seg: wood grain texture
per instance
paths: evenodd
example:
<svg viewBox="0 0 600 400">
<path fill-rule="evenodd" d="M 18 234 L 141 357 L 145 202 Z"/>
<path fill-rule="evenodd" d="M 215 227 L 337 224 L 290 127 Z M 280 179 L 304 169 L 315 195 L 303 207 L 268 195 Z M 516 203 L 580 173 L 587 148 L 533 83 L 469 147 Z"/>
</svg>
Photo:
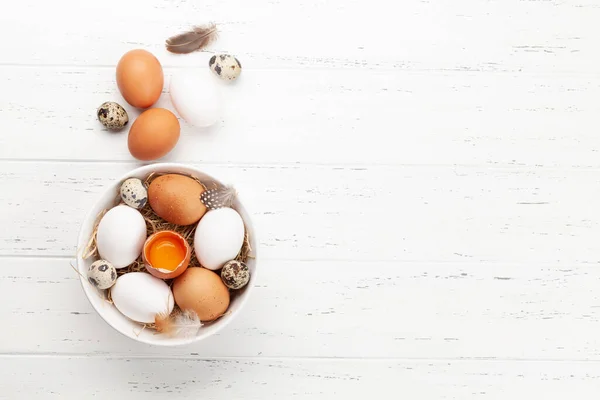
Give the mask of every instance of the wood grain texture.
<svg viewBox="0 0 600 400">
<path fill-rule="evenodd" d="M 98 316 L 85 299 L 77 275 L 70 267 L 68 259 L 1 258 L 0 292 L 6 300 L 0 314 L 4 329 L 0 333 L 0 353 L 37 354 L 78 354 L 187 357 L 303 357 L 449 359 L 546 360 L 600 360 L 600 342 L 595 327 L 600 322 L 600 296 L 597 289 L 600 270 L 594 267 L 566 267 L 527 265 L 481 265 L 381 262 L 331 262 L 263 261 L 257 286 L 244 312 L 221 333 L 195 345 L 176 348 L 152 347 L 136 343 L 113 330 Z"/>
<path fill-rule="evenodd" d="M 600 174 L 595 170 L 508 169 L 445 167 L 365 167 L 244 165 L 238 166 L 205 164 L 199 167 L 209 174 L 236 185 L 258 231 L 262 257 L 273 259 L 316 260 L 382 261 L 391 260 L 413 262 L 514 263 L 598 264 L 597 238 L 599 229 L 596 206 L 589 200 L 598 197 Z M 4 205 L 0 210 L 0 222 L 11 229 L 0 230 L 0 255 L 73 256 L 81 223 L 85 215 L 108 184 L 132 168 L 130 164 L 97 163 L 3 162 L 0 166 L 0 201 Z"/>
<path fill-rule="evenodd" d="M 597 288 L 600 271 L 597 267 L 570 267 L 527 265 L 470 265 L 450 263 L 342 262 L 268 260 L 261 263 L 257 286 L 243 313 L 219 334 L 197 344 L 175 348 L 156 348 L 136 343 L 113 330 L 97 315 L 86 300 L 77 275 L 69 265 L 70 259 L 16 258 L 2 257 L 0 272 L 0 290 L 4 305 L 0 310 L 4 329 L 0 331 L 0 354 L 89 354 L 113 356 L 224 357 L 283 357 L 455 359 L 540 360 L 600 360 L 600 342 L 595 327 L 600 321 L 600 295 Z"/>
<path fill-rule="evenodd" d="M 202 65 L 208 63 L 209 53 L 181 57 L 167 54 L 163 44 L 166 38 L 193 25 L 213 20 L 221 26 L 221 38 L 210 50 L 217 52 L 230 52 L 238 56 L 245 68 L 314 68 L 391 69 L 399 71 L 453 71 L 584 73 L 596 74 L 600 65 L 600 51 L 596 43 L 596 23 L 600 16 L 600 8 L 594 1 L 524 1 L 514 0 L 496 1 L 462 0 L 458 2 L 407 0 L 400 3 L 383 0 L 335 2 L 316 0 L 287 1 L 259 0 L 250 7 L 238 0 L 181 1 L 155 0 L 80 2 L 65 0 L 41 3 L 34 0 L 24 0 L 11 5 L 0 17 L 0 34 L 4 37 L 19 37 L 20 40 L 5 40 L 0 46 L 0 62 L 7 64 L 114 65 L 122 54 L 133 47 L 144 47 L 156 53 L 165 65 Z"/>
<path fill-rule="evenodd" d="M 436 1 L 428 0 L 385 1 L 257 0 L 250 5 L 238 0 L 148 0 L 87 2 L 23 0 L 4 5 L 0 20 L 0 178 L 0 358 L 1 399 L 102 398 L 362 399 L 366 397 L 421 399 L 595 399 L 600 388 L 599 290 L 598 199 L 600 192 L 600 137 L 595 128 L 600 107 L 599 3 L 577 0 Z M 192 163 L 237 187 L 258 231 L 262 273 L 245 311 L 218 335 L 193 346 L 167 349 L 144 346 L 119 335 L 92 310 L 71 267 L 81 221 L 101 191 L 116 178 L 140 164 L 127 153 L 126 133 L 107 133 L 96 119 L 95 110 L 104 100 L 124 103 L 114 83 L 115 65 L 122 54 L 135 47 L 155 52 L 165 68 L 165 88 L 158 105 L 172 109 L 167 95 L 170 76 L 185 67 L 206 69 L 210 55 L 224 51 L 238 56 L 244 68 L 240 81 L 227 87 L 222 120 L 210 130 L 196 130 L 182 122 L 182 138 L 175 151 L 163 160 Z M 178 56 L 166 53 L 163 42 L 170 35 L 211 20 L 220 25 L 221 37 L 207 52 Z M 131 121 L 140 113 L 127 106 Z"/>
<path fill-rule="evenodd" d="M 300 163 L 370 165 L 479 165 L 494 166 L 599 167 L 600 136 L 587 128 L 594 125 L 600 109 L 600 79 L 595 76 L 500 74 L 465 72 L 400 73 L 391 71 L 269 70 L 245 70 L 239 82 L 224 88 L 226 100 L 221 121 L 207 131 L 192 128 L 182 121 L 182 137 L 176 148 L 163 160 L 180 162 L 257 163 Z M 105 101 L 117 101 L 125 106 L 132 121 L 140 113 L 123 101 L 116 87 L 114 68 L 36 68 L 0 67 L 0 72 L 6 77 L 0 95 L 0 159 L 113 160 L 135 162 L 126 146 L 127 132 L 112 133 L 105 130 L 95 115 L 97 107 Z M 165 90 L 157 106 L 173 109 L 167 91 L 173 69 L 167 69 Z"/>
<path fill-rule="evenodd" d="M 4 399 L 19 397 L 22 392 L 22 385 L 26 385 L 29 399 L 64 399 L 63 392 L 78 398 L 105 397 L 135 399 L 162 399 L 174 396 L 178 399 L 219 398 L 252 399 L 261 400 L 266 398 L 341 399 L 358 399 L 368 397 L 426 399 L 478 399 L 541 398 L 555 400 L 567 398 L 594 399 L 600 386 L 598 363 L 550 363 L 528 362 L 513 363 L 474 361 L 411 361 L 381 360 L 377 361 L 339 360 L 259 360 L 250 359 L 232 360 L 97 358 L 62 357 L 58 358 L 23 358 L 3 357 L 0 362 L 12 366 L 2 371 Z"/>
</svg>

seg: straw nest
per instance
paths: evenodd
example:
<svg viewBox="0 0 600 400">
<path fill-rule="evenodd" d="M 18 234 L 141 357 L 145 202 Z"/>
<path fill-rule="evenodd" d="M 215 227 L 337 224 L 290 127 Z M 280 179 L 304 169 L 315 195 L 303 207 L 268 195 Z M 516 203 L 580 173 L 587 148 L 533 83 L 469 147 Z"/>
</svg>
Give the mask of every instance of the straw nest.
<svg viewBox="0 0 600 400">
<path fill-rule="evenodd" d="M 177 225 L 168 222 L 156 215 L 148 203 L 143 208 L 139 210 L 145 220 L 147 231 L 147 237 L 157 232 L 167 230 L 175 231 L 185 238 L 193 250 L 193 237 L 198 223 L 186 226 Z M 87 244 L 83 250 L 83 259 L 93 258 L 98 260 L 99 256 L 96 241 L 98 226 L 102 218 L 109 209 L 123 203 L 119 194 L 120 184 L 113 204 L 110 208 L 101 211 L 97 216 L 92 233 Z M 253 257 L 249 234 L 246 227 L 242 248 L 234 260 L 246 263 L 248 259 Z M 131 272 L 147 272 L 141 254 L 137 260 L 128 266 L 117 270 L 118 276 Z M 191 175 L 182 174 L 195 180 L 201 184 L 206 190 L 219 187 L 221 185 L 214 181 L 203 182 L 196 177 Z M 143 181 L 147 189 L 154 179 L 164 174 L 161 173 L 152 173 Z M 202 267 L 193 251 L 189 267 Z M 176 316 L 182 312 L 176 305 L 170 316 Z M 112 304 L 110 289 L 106 290 L 106 300 Z M 146 324 L 144 328 L 156 329 L 155 324 Z M 167 284 L 171 285 L 173 280 L 166 280 Z M 231 294 L 235 296 L 235 291 L 230 290 Z"/>
</svg>

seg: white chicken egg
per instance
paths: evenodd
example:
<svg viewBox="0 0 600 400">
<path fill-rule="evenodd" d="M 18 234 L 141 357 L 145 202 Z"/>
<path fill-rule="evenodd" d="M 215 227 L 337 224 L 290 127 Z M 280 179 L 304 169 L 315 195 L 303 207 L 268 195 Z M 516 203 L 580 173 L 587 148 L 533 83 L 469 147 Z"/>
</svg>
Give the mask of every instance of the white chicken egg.
<svg viewBox="0 0 600 400">
<path fill-rule="evenodd" d="M 111 297 L 114 304 L 120 312 L 130 319 L 142 323 L 154 323 L 156 316 L 161 314 L 168 315 L 173 311 L 174 305 L 174 298 L 171 289 L 164 281 L 144 272 L 130 272 L 119 277 L 111 290 Z"/>
<path fill-rule="evenodd" d="M 210 210 L 204 215 L 198 224 L 194 237 L 194 248 L 198 259 L 203 267 L 209 269 L 216 270 L 222 267 L 226 262 L 231 260 L 237 256 L 243 244 L 245 232 L 244 223 L 240 215 L 234 210 L 230 208 L 220 208 L 222 209 Z"/>
<path fill-rule="evenodd" d="M 222 100 L 220 84 L 217 78 L 210 73 L 210 70 L 194 70 L 190 71 L 182 71 L 173 75 L 171 79 L 169 91 L 173 105 L 181 117 L 188 123 L 197 127 L 207 127 L 214 124 L 220 118 L 222 107 Z"/>
<path fill-rule="evenodd" d="M 108 261 L 117 269 L 126 267 L 135 261 L 141 253 L 143 245 L 146 239 L 146 225 L 143 217 L 140 212 L 126 205 L 118 205 L 107 212 L 100 221 L 97 232 L 97 247 L 101 258 Z"/>
</svg>

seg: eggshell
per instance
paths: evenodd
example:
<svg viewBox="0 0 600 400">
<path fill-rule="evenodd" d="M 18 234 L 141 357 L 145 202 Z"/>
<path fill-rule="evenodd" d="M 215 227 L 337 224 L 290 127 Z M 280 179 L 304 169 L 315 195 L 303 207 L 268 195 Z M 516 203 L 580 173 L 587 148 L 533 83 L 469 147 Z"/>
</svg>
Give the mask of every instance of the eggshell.
<svg viewBox="0 0 600 400">
<path fill-rule="evenodd" d="M 96 241 L 98 250 L 101 258 L 108 261 L 117 269 L 126 267 L 137 259 L 141 253 L 143 245 L 146 239 L 146 224 L 143 217 L 140 212 L 126 205 L 118 205 L 107 212 L 101 220 L 98 226 Z"/>
<path fill-rule="evenodd" d="M 233 81 L 237 79 L 241 73 L 241 64 L 238 59 L 231 55 L 227 54 L 221 54 L 217 55 L 214 55 L 210 58 L 209 63 L 209 68 L 221 79 L 225 81 Z"/>
<path fill-rule="evenodd" d="M 150 236 L 146 241 L 143 248 L 143 259 L 145 263 L 146 270 L 155 277 L 162 279 L 172 279 L 182 274 L 188 266 L 191 258 L 191 247 L 185 238 L 176 232 L 167 230 L 168 231 L 159 231 Z M 178 240 L 184 249 L 185 247 L 185 256 L 176 268 L 172 270 L 164 269 L 152 264 L 152 261 L 150 255 L 150 250 L 153 242 L 164 237 L 168 237 L 174 240 Z"/>
<path fill-rule="evenodd" d="M 221 268 L 226 262 L 235 258 L 243 245 L 245 230 L 243 221 L 240 215 L 234 210 L 230 208 L 222 208 L 207 212 L 198 224 L 194 238 L 194 248 L 198 259 L 203 267 L 213 270 Z"/>
<path fill-rule="evenodd" d="M 158 159 L 166 155 L 174 148 L 178 141 L 180 136 L 180 125 L 178 119 L 171 111 L 161 108 L 154 108 L 145 111 L 137 118 L 131 127 L 128 138 L 128 145 L 131 155 L 137 159 L 146 161 Z"/>
<path fill-rule="evenodd" d="M 171 79 L 169 91 L 172 103 L 179 114 L 187 123 L 197 127 L 207 127 L 217 122 L 221 115 L 222 105 L 222 98 L 220 90 L 220 85 L 217 78 L 210 73 L 210 70 L 194 70 L 192 71 L 181 71 L 175 74 Z"/>
<path fill-rule="evenodd" d="M 249 283 L 250 275 L 250 271 L 248 267 L 245 263 L 235 260 L 231 260 L 226 263 L 221 270 L 221 277 L 224 284 L 229 288 L 235 290 L 240 289 Z"/>
<path fill-rule="evenodd" d="M 122 106 L 117 103 L 113 102 L 104 102 L 97 110 L 97 115 L 100 122 L 107 128 L 111 130 L 119 130 L 123 128 L 128 124 L 129 120 L 128 115 L 126 111 Z"/>
<path fill-rule="evenodd" d="M 154 323 L 156 315 L 163 314 L 169 315 L 173 310 L 174 306 L 174 298 L 170 288 L 165 282 L 144 272 L 130 272 L 119 277 L 111 290 L 111 297 L 114 304 L 119 311 L 127 317 L 135 321 L 142 323 Z"/>
<path fill-rule="evenodd" d="M 201 321 L 212 321 L 224 314 L 229 306 L 230 300 L 229 291 L 215 272 L 199 267 L 193 267 L 186 270 L 182 275 L 175 279 L 173 286 L 173 295 L 178 306 L 183 310 L 191 310 L 195 311 Z"/>
<path fill-rule="evenodd" d="M 129 206 L 138 209 L 142 209 L 146 205 L 148 196 L 147 194 L 147 190 L 143 182 L 138 178 L 129 178 L 123 182 L 120 188 L 120 196 L 123 202 Z"/>
<path fill-rule="evenodd" d="M 116 270 L 112 264 L 105 260 L 98 260 L 93 263 L 90 266 L 87 273 L 88 278 L 88 282 L 98 289 L 102 290 L 107 289 L 114 285 L 117 278 L 117 274 Z"/>
<path fill-rule="evenodd" d="M 147 108 L 153 105 L 159 98 L 163 88 L 164 82 L 164 77 L 162 67 L 159 61 L 154 55 L 147 51 L 140 49 L 135 49 L 124 54 L 118 63 L 116 71 L 116 78 L 118 87 L 123 97 L 130 105 L 140 108 Z"/>
<path fill-rule="evenodd" d="M 165 174 L 153 180 L 150 185 L 148 191 L 149 204 L 156 214 L 167 221 L 174 224 L 181 225 L 189 225 L 197 222 L 202 218 L 206 211 L 206 207 L 199 198 L 205 189 L 200 183 L 189 177 L 178 174 Z"/>
</svg>

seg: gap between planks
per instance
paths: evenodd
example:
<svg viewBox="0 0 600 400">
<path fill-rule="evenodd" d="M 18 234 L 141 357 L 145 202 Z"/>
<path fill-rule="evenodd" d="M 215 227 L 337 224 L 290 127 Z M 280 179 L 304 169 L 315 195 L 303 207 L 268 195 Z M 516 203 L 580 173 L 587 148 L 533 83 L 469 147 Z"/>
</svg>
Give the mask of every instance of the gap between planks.
<svg viewBox="0 0 600 400">
<path fill-rule="evenodd" d="M 265 163 L 247 162 L 207 162 L 192 160 L 170 161 L 157 161 L 150 163 L 142 163 L 136 160 L 105 160 L 34 158 L 0 158 L 0 163 L 50 163 L 63 164 L 67 163 L 88 164 L 102 164 L 131 165 L 136 168 L 160 163 L 179 164 L 190 164 L 196 166 L 203 166 L 237 168 L 292 168 L 317 167 L 336 169 L 363 170 L 374 168 L 400 169 L 405 168 L 430 168 L 434 169 L 449 168 L 475 169 L 521 171 L 535 171 L 539 170 L 550 171 L 600 171 L 600 167 L 580 166 L 555 166 L 512 164 L 500 164 L 496 163 L 486 164 L 452 164 L 442 163 L 438 164 L 426 163 L 375 163 L 371 162 L 361 163 L 335 163 L 313 162 L 269 162 Z"/>
<path fill-rule="evenodd" d="M 343 67 L 335 66 L 328 67 L 320 66 L 303 65 L 284 67 L 280 66 L 272 68 L 260 68 L 244 67 L 248 71 L 304 71 L 308 72 L 321 71 L 330 71 L 335 72 L 340 70 L 358 72 L 362 72 L 370 74 L 377 73 L 389 73 L 391 72 L 418 75 L 434 75 L 438 74 L 442 75 L 450 73 L 479 75 L 513 75 L 543 77 L 564 76 L 571 76 L 596 78 L 600 77 L 600 73 L 591 72 L 591 71 L 580 72 L 567 70 L 547 71 L 524 71 L 502 70 L 482 70 L 454 68 L 416 68 L 404 69 L 392 66 L 388 67 L 380 67 L 358 66 L 354 65 L 350 66 L 347 65 Z M 0 62 L 0 69 L 5 68 L 24 68 L 47 69 L 109 69 L 116 68 L 116 64 L 67 64 L 5 63 Z M 195 68 L 193 65 L 184 65 L 162 64 L 163 68 L 175 70 Z M 219 52 L 214 52 L 206 51 L 205 54 L 210 55 Z M 355 60 L 361 62 L 366 60 Z"/>
<path fill-rule="evenodd" d="M 471 261 L 462 262 L 443 260 L 402 260 L 380 259 L 365 260 L 357 259 L 336 259 L 334 260 L 325 258 L 303 259 L 299 258 L 261 257 L 261 260 L 275 262 L 279 261 L 284 262 L 314 263 L 329 262 L 341 263 L 376 264 L 395 264 L 426 265 L 471 266 L 475 263 Z M 0 259 L 42 260 L 46 259 L 51 260 L 61 260 L 76 263 L 77 256 L 55 255 L 19 254 L 0 254 Z M 533 264 L 529 262 L 510 262 L 487 261 L 480 266 L 493 268 L 500 267 L 529 267 Z M 600 261 L 592 263 L 588 262 L 570 263 L 569 266 L 562 269 L 564 271 L 571 271 L 572 269 L 589 268 L 598 268 Z M 549 268 L 558 267 L 560 263 L 554 262 L 536 262 L 535 266 L 541 268 Z"/>
<path fill-rule="evenodd" d="M 574 363 L 599 364 L 600 360 L 578 359 L 574 358 L 554 359 L 495 357 L 468 358 L 418 357 L 349 357 L 279 356 L 275 357 L 271 356 L 237 356 L 217 357 L 213 356 L 203 357 L 193 352 L 188 355 L 179 355 L 171 356 L 158 354 L 154 355 L 112 355 L 108 353 L 69 353 L 35 352 L 29 353 L 15 352 L 13 353 L 0 353 L 0 359 L 25 358 L 85 359 L 93 358 L 98 359 L 115 360 L 193 360 L 210 362 L 231 361 L 286 361 L 295 360 L 313 362 L 380 362 L 384 363 L 391 362 L 443 363 L 480 363 L 484 362 L 495 363 L 517 362 L 522 363 Z"/>
</svg>

